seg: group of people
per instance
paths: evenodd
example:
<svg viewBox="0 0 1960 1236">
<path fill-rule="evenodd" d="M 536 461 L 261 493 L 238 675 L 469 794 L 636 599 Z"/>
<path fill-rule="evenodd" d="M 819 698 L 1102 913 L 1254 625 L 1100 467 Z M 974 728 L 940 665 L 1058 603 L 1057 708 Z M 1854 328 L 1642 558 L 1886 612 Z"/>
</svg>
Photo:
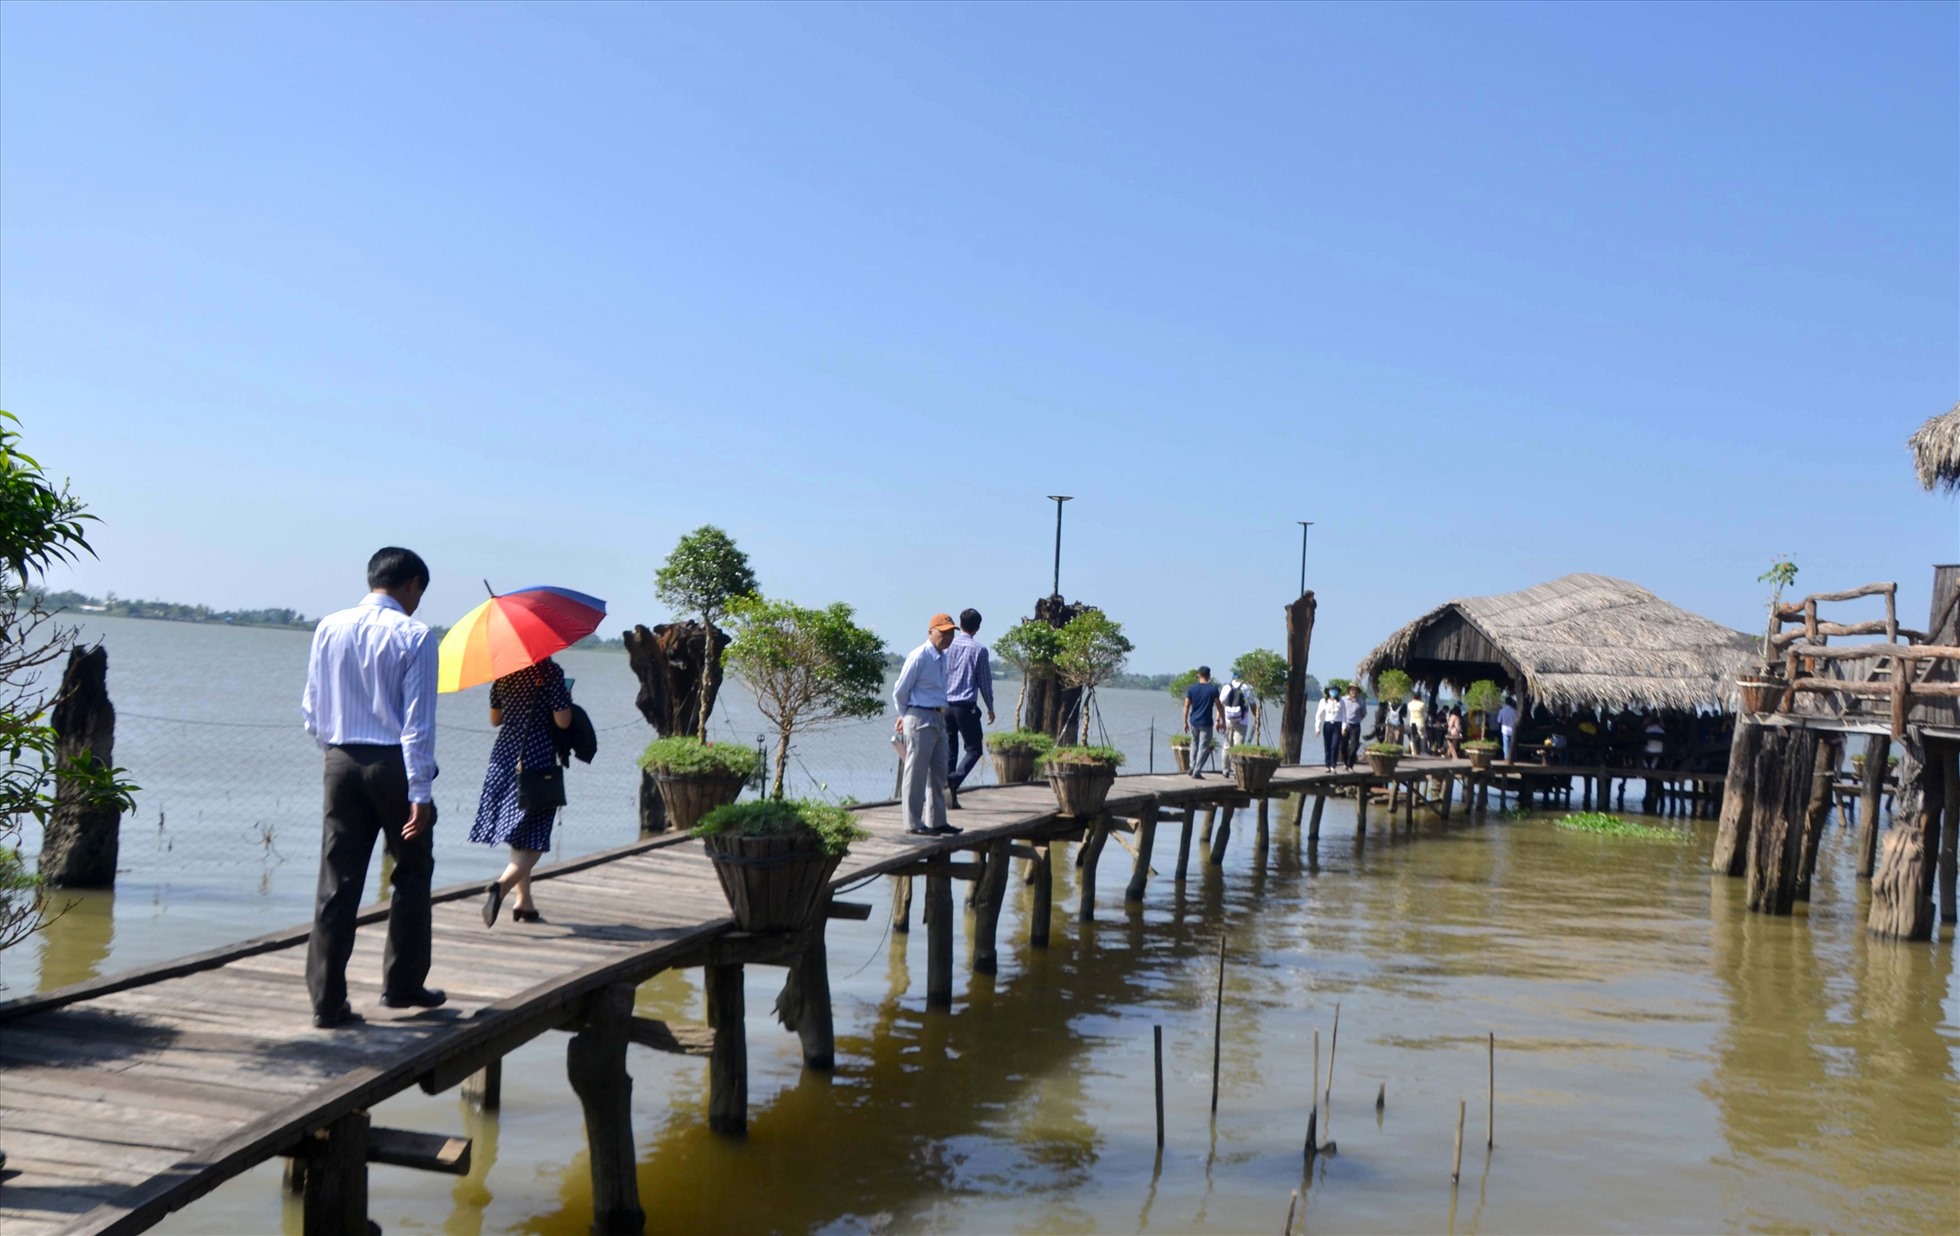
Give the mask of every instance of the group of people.
<svg viewBox="0 0 1960 1236">
<path fill-rule="evenodd" d="M 356 605 L 323 618 L 314 633 L 301 709 L 305 728 L 323 756 L 323 830 L 315 918 L 309 941 L 306 973 L 315 1026 L 328 1030 L 358 1020 L 347 998 L 345 970 L 354 945 L 357 915 L 376 839 L 383 839 L 393 863 L 381 1003 L 390 1008 L 433 1008 L 446 1002 L 445 992 L 426 986 L 431 963 L 432 837 L 438 814 L 433 799 L 438 643 L 428 626 L 413 619 L 431 579 L 426 562 L 410 549 L 385 547 L 368 564 L 369 593 Z M 511 862 L 485 889 L 484 922 L 492 925 L 507 894 L 513 897 L 513 919 L 541 922 L 531 894 L 531 872 L 549 847 L 562 796 L 538 796 L 536 772 L 565 764 L 575 728 L 590 739 L 590 724 L 571 701 L 569 681 L 548 656 L 493 682 L 488 717 L 497 731 L 469 840 L 511 848 Z"/>
<path fill-rule="evenodd" d="M 1367 703 L 1358 684 L 1349 684 L 1344 694 L 1330 685 L 1316 709 L 1315 723 L 1323 742 L 1323 765 L 1331 770 L 1337 763 L 1352 770 L 1363 739 L 1404 745 L 1412 755 L 1437 755 L 1452 759 L 1459 758 L 1466 731 L 1466 716 L 1460 701 L 1444 709 L 1439 701 L 1433 706 L 1418 692 L 1394 703 L 1377 701 L 1371 728 L 1368 723 Z M 1500 733 L 1504 759 L 1510 760 L 1519 714 L 1513 700 L 1508 697 L 1494 719 Z"/>
<path fill-rule="evenodd" d="M 966 608 L 956 624 L 948 613 L 935 613 L 929 621 L 926 641 L 907 654 L 893 689 L 895 740 L 902 745 L 901 797 L 908 834 L 920 836 L 951 835 L 964 831 L 947 820 L 948 811 L 960 809 L 957 792 L 982 757 L 983 747 L 982 704 L 988 726 L 995 720 L 990 653 L 976 638 L 983 618 L 976 609 Z"/>
<path fill-rule="evenodd" d="M 1210 666 L 1199 666 L 1196 671 L 1196 680 L 1185 691 L 1181 722 L 1182 730 L 1190 739 L 1189 776 L 1201 780 L 1212 757 L 1219 749 L 1219 738 L 1222 733 L 1224 750 L 1246 742 L 1256 733 L 1259 721 L 1259 699 L 1250 687 L 1236 674 L 1225 684 L 1214 683 Z"/>
</svg>

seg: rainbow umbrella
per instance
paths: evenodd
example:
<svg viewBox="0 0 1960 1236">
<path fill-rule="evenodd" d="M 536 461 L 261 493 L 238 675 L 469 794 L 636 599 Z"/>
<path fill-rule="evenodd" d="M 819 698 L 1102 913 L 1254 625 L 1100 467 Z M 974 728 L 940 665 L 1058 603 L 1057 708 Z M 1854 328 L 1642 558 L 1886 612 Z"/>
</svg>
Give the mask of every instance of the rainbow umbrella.
<svg viewBox="0 0 1960 1236">
<path fill-rule="evenodd" d="M 491 598 L 471 611 L 444 635 L 439 650 L 438 691 L 455 692 L 485 683 L 533 664 L 594 632 L 607 613 L 604 601 L 585 594 L 558 587 L 531 587 L 499 595 L 493 592 Z"/>
</svg>

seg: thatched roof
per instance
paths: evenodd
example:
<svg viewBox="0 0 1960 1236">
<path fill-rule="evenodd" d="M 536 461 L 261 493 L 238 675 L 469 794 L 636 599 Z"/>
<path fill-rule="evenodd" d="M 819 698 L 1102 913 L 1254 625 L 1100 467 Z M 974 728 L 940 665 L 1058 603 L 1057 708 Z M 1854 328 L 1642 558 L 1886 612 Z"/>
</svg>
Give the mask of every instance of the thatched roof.
<svg viewBox="0 0 1960 1236">
<path fill-rule="evenodd" d="M 1927 420 L 1907 442 L 1913 452 L 1919 482 L 1929 491 L 1938 488 L 1960 491 L 1960 402 L 1952 410 Z"/>
<path fill-rule="evenodd" d="M 1532 703 L 1615 709 L 1736 707 L 1736 677 L 1753 666 L 1758 644 L 1753 638 L 1673 605 L 1631 582 L 1596 574 L 1573 574 L 1517 592 L 1452 600 L 1399 629 L 1359 663 L 1358 676 L 1371 683 L 1382 670 L 1399 667 L 1438 674 L 1456 685 L 1479 664 L 1498 666 L 1515 681 L 1522 678 Z"/>
</svg>

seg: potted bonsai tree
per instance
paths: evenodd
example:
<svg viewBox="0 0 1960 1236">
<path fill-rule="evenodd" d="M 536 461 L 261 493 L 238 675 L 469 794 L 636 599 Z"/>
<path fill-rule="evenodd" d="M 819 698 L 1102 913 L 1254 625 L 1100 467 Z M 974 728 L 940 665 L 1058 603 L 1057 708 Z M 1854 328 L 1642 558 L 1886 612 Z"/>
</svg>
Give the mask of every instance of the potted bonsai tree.
<svg viewBox="0 0 1960 1236">
<path fill-rule="evenodd" d="M 1481 738 L 1467 741 L 1462 745 L 1466 756 L 1474 772 L 1488 772 L 1500 748 L 1500 744 L 1494 740 Z"/>
<path fill-rule="evenodd" d="M 1263 727 L 1269 705 L 1284 701 L 1289 668 L 1285 655 L 1270 649 L 1258 648 L 1243 654 L 1232 663 L 1231 672 L 1250 689 L 1259 707 L 1255 715 L 1254 742 L 1259 742 L 1263 735 Z"/>
<path fill-rule="evenodd" d="M 1055 747 L 1054 741 L 1047 735 L 1038 731 L 1012 730 L 990 733 L 986 739 L 987 748 L 992 753 L 997 778 L 1003 785 L 1028 783 L 1034 780 L 1038 761 Z"/>
<path fill-rule="evenodd" d="M 1029 679 L 1035 675 L 1049 673 L 1060 650 L 1059 631 L 1045 622 L 1029 619 L 1008 629 L 992 645 L 993 654 L 1014 667 L 1020 682 L 1014 713 L 1014 724 L 1017 731 L 1021 726 Z"/>
<path fill-rule="evenodd" d="M 691 830 L 714 808 L 735 802 L 744 786 L 759 775 L 762 760 L 755 750 L 738 743 L 709 744 L 693 736 L 673 736 L 652 741 L 641 757 L 641 766 L 652 776 L 673 827 Z"/>
<path fill-rule="evenodd" d="M 715 621 L 735 599 L 755 593 L 758 584 L 746 555 L 720 527 L 705 525 L 682 537 L 656 575 L 655 594 L 681 614 L 699 614 L 707 639 L 702 665 L 698 734 L 706 735 L 711 683 L 719 659 L 715 654 L 716 630 Z"/>
<path fill-rule="evenodd" d="M 1240 791 L 1252 795 L 1263 794 L 1282 761 L 1282 753 L 1275 747 L 1239 743 L 1232 748 L 1232 771 Z"/>
<path fill-rule="evenodd" d="M 1473 682 L 1462 697 L 1463 706 L 1477 719 L 1477 738 L 1482 739 L 1487 737 L 1488 720 L 1503 706 L 1504 693 L 1493 680 L 1483 679 Z"/>
<path fill-rule="evenodd" d="M 792 733 L 844 720 L 882 716 L 885 648 L 879 636 L 855 623 L 852 607 L 838 602 L 824 609 L 812 609 L 752 594 L 734 599 L 729 609 L 738 629 L 725 657 L 751 689 L 761 714 L 778 728 L 772 796 L 782 798 Z"/>
<path fill-rule="evenodd" d="M 1058 802 L 1061 816 L 1086 819 L 1100 812 L 1125 757 L 1114 748 L 1090 746 L 1064 746 L 1055 748 L 1042 758 L 1042 764 Z"/>
<path fill-rule="evenodd" d="M 1086 609 L 1070 620 L 1058 632 L 1059 650 L 1054 659 L 1055 673 L 1064 686 L 1081 690 L 1081 710 L 1085 719 L 1093 706 L 1095 689 L 1103 682 L 1123 669 L 1133 645 L 1123 634 L 1121 626 L 1098 609 Z"/>
<path fill-rule="evenodd" d="M 793 931 L 815 924 L 827 884 L 852 842 L 869 836 L 845 807 L 815 801 L 774 798 L 722 805 L 707 814 L 690 831 L 703 840 L 740 930 L 751 932 Z"/>
<path fill-rule="evenodd" d="M 1169 739 L 1169 746 L 1178 772 L 1188 774 L 1190 770 L 1191 749 L 1192 739 L 1188 733 L 1179 732 L 1171 735 Z"/>
<path fill-rule="evenodd" d="M 1395 772 L 1399 761 L 1405 750 L 1402 744 L 1387 742 L 1373 742 L 1364 749 L 1372 772 L 1379 777 L 1391 777 Z"/>
</svg>

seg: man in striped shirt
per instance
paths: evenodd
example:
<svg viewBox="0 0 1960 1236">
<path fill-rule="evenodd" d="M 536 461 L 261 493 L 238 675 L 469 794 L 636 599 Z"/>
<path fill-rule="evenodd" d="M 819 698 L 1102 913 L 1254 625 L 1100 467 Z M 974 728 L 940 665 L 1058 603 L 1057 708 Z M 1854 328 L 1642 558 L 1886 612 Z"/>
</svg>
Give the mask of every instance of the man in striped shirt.
<svg viewBox="0 0 1960 1236">
<path fill-rule="evenodd" d="M 393 865 L 381 1003 L 390 1008 L 430 1008 L 444 1003 L 445 993 L 424 986 L 431 962 L 431 903 L 434 753 L 438 645 L 426 625 L 412 620 L 429 582 L 429 569 L 417 553 L 396 546 L 377 550 L 368 564 L 369 595 L 358 605 L 323 618 L 316 629 L 301 706 L 306 730 L 322 749 L 324 766 L 323 834 L 315 920 L 309 943 L 307 977 L 316 1026 L 327 1030 L 355 1019 L 346 992 L 345 969 L 354 945 L 357 914 L 376 837 L 384 837 Z"/>
</svg>

